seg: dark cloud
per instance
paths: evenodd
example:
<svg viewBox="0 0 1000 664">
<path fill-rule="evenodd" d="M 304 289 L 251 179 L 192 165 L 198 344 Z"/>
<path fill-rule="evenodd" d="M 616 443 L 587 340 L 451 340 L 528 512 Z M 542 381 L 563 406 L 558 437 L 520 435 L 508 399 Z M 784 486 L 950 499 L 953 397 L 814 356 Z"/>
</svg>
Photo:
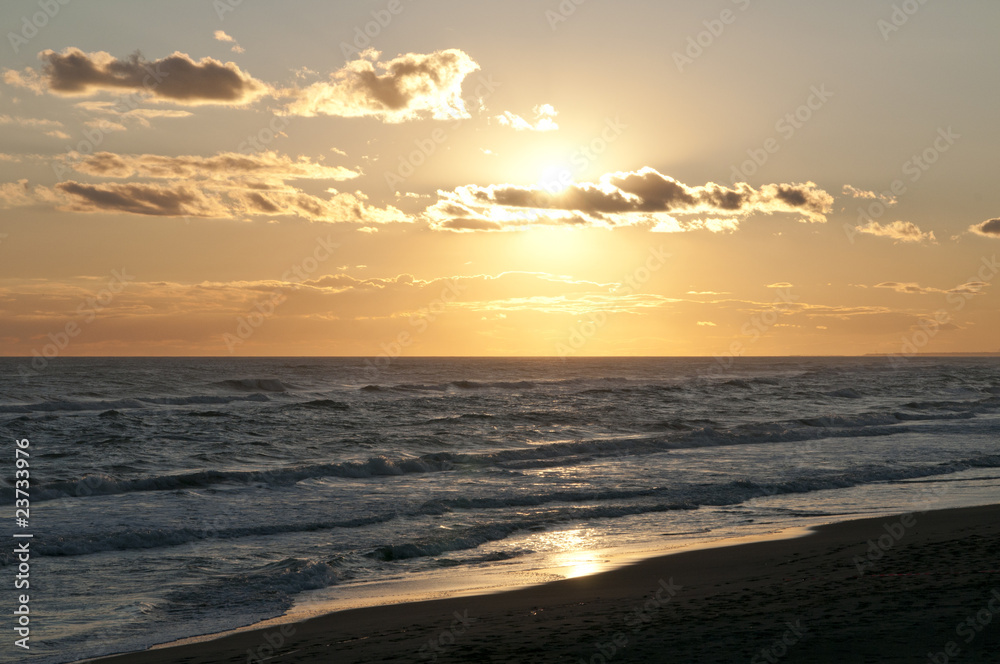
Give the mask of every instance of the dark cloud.
<svg viewBox="0 0 1000 664">
<path fill-rule="evenodd" d="M 371 225 L 412 221 L 394 207 L 380 208 L 369 205 L 355 194 L 339 193 L 324 199 L 290 187 L 243 187 L 237 183 L 220 187 L 174 183 L 106 183 L 94 185 L 68 181 L 56 184 L 55 189 L 63 195 L 62 209 L 88 213 L 99 212 L 171 217 L 201 217 L 243 219 L 259 216 L 295 216 L 316 222 L 347 222 Z"/>
<path fill-rule="evenodd" d="M 44 61 L 43 78 L 49 92 L 65 95 L 83 95 L 102 90 L 126 90 L 143 91 L 157 98 L 192 104 L 212 103 L 223 104 L 242 104 L 253 100 L 267 91 L 267 86 L 244 72 L 233 62 L 224 63 L 208 57 L 195 62 L 189 55 L 177 52 L 158 60 L 147 60 L 138 52 L 125 59 L 118 59 L 106 52 L 86 53 L 77 48 L 69 48 L 60 53 L 50 50 L 42 51 L 38 57 Z"/>
<path fill-rule="evenodd" d="M 970 228 L 971 231 L 977 234 L 989 237 L 1000 237 L 1000 218 L 994 218 L 972 226 Z"/>
<path fill-rule="evenodd" d="M 485 186 L 467 185 L 450 192 L 439 192 L 439 202 L 428 210 L 428 216 L 437 227 L 473 229 L 472 220 L 480 220 L 482 229 L 510 228 L 533 225 L 580 224 L 620 226 L 657 224 L 657 229 L 678 231 L 705 228 L 716 230 L 734 230 L 740 218 L 756 213 L 770 214 L 778 212 L 798 215 L 802 221 L 825 222 L 834 198 L 811 182 L 791 184 L 768 184 L 756 189 L 745 182 L 729 187 L 713 183 L 691 187 L 648 167 L 634 172 L 620 172 L 603 175 L 597 183 L 575 183 L 561 191 L 551 192 L 542 187 L 505 184 Z M 673 215 L 698 217 L 680 222 Z"/>
<path fill-rule="evenodd" d="M 72 180 L 56 184 L 56 189 L 69 195 L 72 199 L 69 209 L 80 212 L 97 212 L 104 211 L 159 216 L 175 216 L 218 217 L 225 216 L 225 209 L 196 190 L 185 186 L 170 186 L 136 183 L 115 183 L 96 185 L 82 184 Z"/>
</svg>

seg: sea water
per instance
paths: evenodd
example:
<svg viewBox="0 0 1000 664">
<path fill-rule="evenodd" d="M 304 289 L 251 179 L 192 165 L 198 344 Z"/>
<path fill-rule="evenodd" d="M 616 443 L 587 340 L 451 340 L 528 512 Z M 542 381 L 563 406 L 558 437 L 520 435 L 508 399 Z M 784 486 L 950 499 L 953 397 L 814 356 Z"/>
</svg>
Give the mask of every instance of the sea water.
<svg viewBox="0 0 1000 664">
<path fill-rule="evenodd" d="M 0 477 L 10 519 L 0 564 L 3 611 L 10 614 L 20 593 L 31 593 L 31 646 L 23 661 L 64 662 L 244 626 L 308 607 L 340 608 L 508 587 L 597 571 L 618 552 L 653 554 L 679 545 L 872 515 L 997 502 L 1000 470 L 1000 359 L 996 358 L 760 358 L 721 362 L 710 358 L 504 359 L 401 358 L 379 363 L 354 358 L 182 359 L 55 359 L 41 371 L 24 371 L 27 359 L 0 358 L 0 431 L 5 442 Z M 30 440 L 30 590 L 15 590 L 15 440 Z"/>
</svg>

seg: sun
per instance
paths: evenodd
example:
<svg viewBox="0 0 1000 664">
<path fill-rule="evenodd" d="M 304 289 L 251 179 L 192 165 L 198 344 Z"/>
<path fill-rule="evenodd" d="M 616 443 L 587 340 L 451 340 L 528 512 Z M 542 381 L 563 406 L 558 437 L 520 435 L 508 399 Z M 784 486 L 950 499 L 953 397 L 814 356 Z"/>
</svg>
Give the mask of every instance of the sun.
<svg viewBox="0 0 1000 664">
<path fill-rule="evenodd" d="M 554 162 L 544 167 L 538 182 L 538 186 L 549 193 L 555 195 L 563 192 L 573 184 L 573 173 L 569 166 L 558 162 Z"/>
</svg>

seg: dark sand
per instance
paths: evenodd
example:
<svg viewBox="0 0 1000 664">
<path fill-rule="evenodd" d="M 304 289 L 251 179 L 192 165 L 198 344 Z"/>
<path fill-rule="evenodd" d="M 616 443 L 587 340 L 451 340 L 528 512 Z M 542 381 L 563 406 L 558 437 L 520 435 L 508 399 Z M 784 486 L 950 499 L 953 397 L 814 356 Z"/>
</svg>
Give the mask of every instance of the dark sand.
<svg viewBox="0 0 1000 664">
<path fill-rule="evenodd" d="M 828 662 L 841 664 L 899 662 L 1000 662 L 1000 505 L 852 521 L 824 526 L 805 537 L 683 552 L 652 559 L 609 572 L 496 594 L 343 611 L 279 628 L 244 632 L 211 641 L 100 659 L 118 664 L 267 662 L 273 664 L 300 662 L 581 662 Z M 868 543 L 881 537 L 884 551 Z M 251 659 L 247 651 L 260 652 L 265 659 Z"/>
</svg>

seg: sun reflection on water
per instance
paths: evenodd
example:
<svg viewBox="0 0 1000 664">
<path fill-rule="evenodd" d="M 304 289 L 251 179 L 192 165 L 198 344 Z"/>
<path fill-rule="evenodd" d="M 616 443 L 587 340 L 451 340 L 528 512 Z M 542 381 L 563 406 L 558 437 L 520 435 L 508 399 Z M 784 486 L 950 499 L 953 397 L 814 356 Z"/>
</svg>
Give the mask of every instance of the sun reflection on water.
<svg viewBox="0 0 1000 664">
<path fill-rule="evenodd" d="M 594 574 L 605 569 L 607 561 L 594 550 L 595 541 L 589 535 L 588 531 L 580 529 L 565 531 L 539 533 L 539 548 L 551 552 L 551 565 L 567 578 L 574 578 Z"/>
</svg>

